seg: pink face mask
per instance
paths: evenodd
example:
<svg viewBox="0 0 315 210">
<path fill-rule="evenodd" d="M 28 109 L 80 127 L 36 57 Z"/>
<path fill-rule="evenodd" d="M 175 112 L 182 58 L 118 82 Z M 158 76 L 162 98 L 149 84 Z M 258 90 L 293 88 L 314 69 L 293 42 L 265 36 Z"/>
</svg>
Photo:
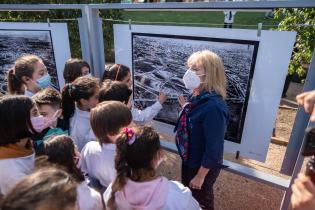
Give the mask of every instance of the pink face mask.
<svg viewBox="0 0 315 210">
<path fill-rule="evenodd" d="M 40 115 L 36 117 L 31 117 L 31 123 L 35 131 L 39 133 L 43 131 L 44 129 L 48 127 L 48 125 L 47 125 L 45 117 L 41 115 Z"/>
<path fill-rule="evenodd" d="M 31 117 L 31 121 L 32 125 L 36 132 L 40 133 L 41 132 L 45 129 L 49 127 L 51 128 L 55 127 L 53 125 L 58 119 L 58 117 L 62 110 L 60 109 L 58 110 L 57 110 L 51 118 L 45 117 L 41 115 L 40 115 L 36 117 Z"/>
</svg>

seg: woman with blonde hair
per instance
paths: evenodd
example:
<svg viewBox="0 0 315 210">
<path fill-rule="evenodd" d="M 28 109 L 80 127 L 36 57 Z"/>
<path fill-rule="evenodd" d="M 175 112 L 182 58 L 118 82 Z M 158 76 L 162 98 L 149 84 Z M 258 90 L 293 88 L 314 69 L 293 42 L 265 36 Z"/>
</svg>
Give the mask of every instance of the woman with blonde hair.
<svg viewBox="0 0 315 210">
<path fill-rule="evenodd" d="M 175 128 L 176 134 L 176 143 L 179 154 L 182 159 L 182 183 L 190 188 L 194 197 L 199 203 L 202 209 L 214 209 L 213 202 L 214 197 L 213 192 L 213 185 L 220 172 L 223 160 L 223 153 L 224 137 L 228 122 L 229 116 L 228 108 L 224 100 L 226 97 L 226 80 L 223 63 L 218 55 L 208 50 L 192 53 L 187 62 L 189 68 L 184 75 L 183 80 L 186 88 L 190 90 L 192 94 L 189 96 L 188 100 L 185 104 L 182 97 L 179 98 L 180 103 L 182 104 L 183 108 Z"/>
</svg>

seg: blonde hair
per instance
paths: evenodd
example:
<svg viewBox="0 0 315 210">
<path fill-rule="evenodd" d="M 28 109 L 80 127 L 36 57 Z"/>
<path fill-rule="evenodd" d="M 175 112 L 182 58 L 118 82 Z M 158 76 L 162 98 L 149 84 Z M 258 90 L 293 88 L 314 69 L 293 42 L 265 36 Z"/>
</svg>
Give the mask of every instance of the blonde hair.
<svg viewBox="0 0 315 210">
<path fill-rule="evenodd" d="M 193 65 L 193 64 L 197 65 L 201 67 L 205 70 L 205 77 L 206 75 L 205 83 L 200 85 L 202 90 L 210 91 L 214 91 L 225 99 L 226 97 L 226 78 L 223 63 L 221 59 L 217 54 L 212 52 L 208 50 L 202 50 L 204 51 L 199 51 L 194 53 L 188 58 L 187 63 L 189 67 Z"/>
</svg>

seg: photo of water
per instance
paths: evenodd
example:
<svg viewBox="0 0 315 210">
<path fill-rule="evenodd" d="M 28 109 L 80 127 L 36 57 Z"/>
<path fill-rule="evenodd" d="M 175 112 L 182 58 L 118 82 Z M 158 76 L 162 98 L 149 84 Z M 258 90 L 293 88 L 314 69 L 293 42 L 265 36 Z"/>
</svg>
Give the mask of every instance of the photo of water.
<svg viewBox="0 0 315 210">
<path fill-rule="evenodd" d="M 0 92 L 5 93 L 7 90 L 7 71 L 13 66 L 16 59 L 21 56 L 27 54 L 33 54 L 39 56 L 43 61 L 46 66 L 48 71 L 52 78 L 52 85 L 58 89 L 59 89 L 59 85 L 53 48 L 50 31 L 35 30 L 4 30 L 0 29 Z"/>
<path fill-rule="evenodd" d="M 182 80 L 184 74 L 188 68 L 186 63 L 189 56 L 194 52 L 204 50 L 209 50 L 214 52 L 222 58 L 224 65 L 228 84 L 227 87 L 227 103 L 229 107 L 231 116 L 225 139 L 233 142 L 240 143 L 242 135 L 250 89 L 251 80 L 254 74 L 255 64 L 258 47 L 258 42 L 254 41 L 195 37 L 167 35 L 132 33 L 132 52 L 134 100 L 136 106 L 141 109 L 151 105 L 155 102 L 160 91 L 166 92 L 168 99 L 163 105 L 163 108 L 156 117 L 155 120 L 174 125 L 177 121 L 179 113 L 181 109 L 177 100 L 178 96 L 183 95 L 188 96 L 189 92 L 185 87 Z"/>
</svg>

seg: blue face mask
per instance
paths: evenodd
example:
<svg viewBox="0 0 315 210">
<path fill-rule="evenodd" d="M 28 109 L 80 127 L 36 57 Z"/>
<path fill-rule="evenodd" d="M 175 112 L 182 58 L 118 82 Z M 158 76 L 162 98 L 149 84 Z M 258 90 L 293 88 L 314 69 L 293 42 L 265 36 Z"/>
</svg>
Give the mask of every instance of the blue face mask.
<svg viewBox="0 0 315 210">
<path fill-rule="evenodd" d="M 40 87 L 43 89 L 49 87 L 51 84 L 51 77 L 47 72 L 47 74 L 43 76 L 37 80 L 37 83 L 39 86 Z"/>
</svg>

